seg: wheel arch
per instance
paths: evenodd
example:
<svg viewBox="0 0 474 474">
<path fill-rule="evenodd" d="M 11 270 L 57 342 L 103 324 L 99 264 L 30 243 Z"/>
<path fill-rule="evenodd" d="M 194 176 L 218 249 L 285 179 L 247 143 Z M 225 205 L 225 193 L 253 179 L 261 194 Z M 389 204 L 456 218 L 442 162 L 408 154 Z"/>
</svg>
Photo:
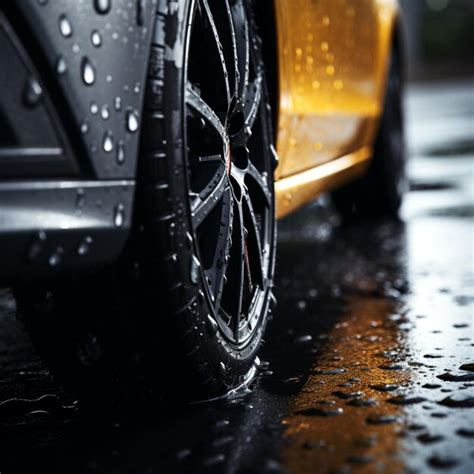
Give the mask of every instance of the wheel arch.
<svg viewBox="0 0 474 474">
<path fill-rule="evenodd" d="M 280 93 L 279 86 L 278 61 L 278 54 L 276 22 L 276 15 L 275 0 L 262 0 L 256 4 L 256 21 L 262 41 L 263 56 L 265 67 L 268 93 L 268 97 L 272 110 L 273 134 L 275 144 L 276 140 L 279 111 L 279 97 Z"/>
</svg>

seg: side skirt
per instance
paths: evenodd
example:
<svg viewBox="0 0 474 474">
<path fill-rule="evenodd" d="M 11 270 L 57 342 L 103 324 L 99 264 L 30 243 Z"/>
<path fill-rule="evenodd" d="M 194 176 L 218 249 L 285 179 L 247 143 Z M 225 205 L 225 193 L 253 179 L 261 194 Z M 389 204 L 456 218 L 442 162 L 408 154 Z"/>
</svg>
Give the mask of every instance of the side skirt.
<svg viewBox="0 0 474 474">
<path fill-rule="evenodd" d="M 276 181 L 277 218 L 280 219 L 291 213 L 311 201 L 320 194 L 326 192 L 331 191 L 341 186 L 362 176 L 367 171 L 370 160 L 372 156 L 372 149 L 369 147 L 363 147 L 357 151 L 306 171 Z"/>
</svg>

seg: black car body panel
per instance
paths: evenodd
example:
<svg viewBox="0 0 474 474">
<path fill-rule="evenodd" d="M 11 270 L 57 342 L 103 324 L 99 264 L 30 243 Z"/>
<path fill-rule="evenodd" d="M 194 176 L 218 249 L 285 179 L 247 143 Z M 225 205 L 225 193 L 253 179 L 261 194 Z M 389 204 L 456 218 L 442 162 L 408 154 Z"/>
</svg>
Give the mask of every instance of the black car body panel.
<svg viewBox="0 0 474 474">
<path fill-rule="evenodd" d="M 5 2 L 0 7 L 0 283 L 11 283 L 19 278 L 54 275 L 66 270 L 105 264 L 116 259 L 125 245 L 131 225 L 140 136 L 140 118 L 145 93 L 143 84 L 146 76 L 157 0 L 22 0 Z"/>
</svg>

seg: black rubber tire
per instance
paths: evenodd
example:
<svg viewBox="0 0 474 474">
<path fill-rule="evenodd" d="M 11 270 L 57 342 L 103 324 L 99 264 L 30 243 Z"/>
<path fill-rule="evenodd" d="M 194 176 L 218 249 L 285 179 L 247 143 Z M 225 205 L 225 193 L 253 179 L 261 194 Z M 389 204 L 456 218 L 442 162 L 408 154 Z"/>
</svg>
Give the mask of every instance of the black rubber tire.
<svg viewBox="0 0 474 474">
<path fill-rule="evenodd" d="M 271 241 L 267 276 L 268 284 L 258 323 L 243 347 L 227 342 L 212 317 L 203 273 L 196 270 L 196 262 L 199 258 L 195 233 L 192 227 L 183 120 L 183 62 L 193 0 L 176 3 L 159 2 L 151 52 L 142 130 L 142 143 L 133 234 L 121 260 L 113 268 L 94 276 L 56 283 L 34 290 L 30 288 L 16 288 L 20 315 L 36 347 L 58 381 L 66 390 L 86 402 L 111 404 L 167 396 L 196 400 L 221 395 L 245 381 L 254 370 L 256 357 L 266 325 L 271 300 L 275 255 L 275 216 L 271 216 Z M 271 159 L 270 190 L 272 209 L 274 213 L 273 168 L 277 161 L 271 141 L 272 131 L 266 89 L 263 81 L 263 97 L 259 106 L 260 126 L 268 141 L 267 154 Z M 248 9 L 253 51 L 259 52 L 260 45 L 251 11 Z"/>
<path fill-rule="evenodd" d="M 333 202 L 336 208 L 345 221 L 351 221 L 363 218 L 376 218 L 386 216 L 396 217 L 402 204 L 404 194 L 408 186 L 405 169 L 406 159 L 404 140 L 403 91 L 403 81 L 400 61 L 397 51 L 393 51 L 391 58 L 384 110 L 374 148 L 374 154 L 367 174 L 362 178 L 332 193 Z"/>
</svg>

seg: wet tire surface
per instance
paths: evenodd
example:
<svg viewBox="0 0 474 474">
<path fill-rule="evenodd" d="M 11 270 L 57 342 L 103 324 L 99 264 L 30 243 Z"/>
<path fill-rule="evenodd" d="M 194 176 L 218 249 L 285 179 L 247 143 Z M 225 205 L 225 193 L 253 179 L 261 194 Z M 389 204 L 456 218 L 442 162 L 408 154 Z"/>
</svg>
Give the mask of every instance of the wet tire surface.
<svg viewBox="0 0 474 474">
<path fill-rule="evenodd" d="M 400 222 L 363 223 L 342 227 L 324 196 L 315 204 L 280 223 L 276 289 L 278 302 L 261 355 L 260 373 L 251 388 L 228 400 L 184 406 L 139 407 L 121 419 L 85 411 L 61 392 L 35 354 L 20 322 L 15 319 L 15 302 L 7 288 L 0 292 L 0 472 L 105 472 L 281 473 L 420 472 L 474 473 L 474 438 L 473 238 L 472 159 L 474 152 L 430 154 L 431 150 L 461 139 L 459 126 L 451 138 L 449 120 L 440 125 L 439 110 L 448 110 L 458 123 L 464 116 L 467 87 L 453 84 L 445 95 L 443 88 L 411 92 L 408 104 L 412 156 L 409 175 L 416 184 L 408 197 Z"/>
</svg>

